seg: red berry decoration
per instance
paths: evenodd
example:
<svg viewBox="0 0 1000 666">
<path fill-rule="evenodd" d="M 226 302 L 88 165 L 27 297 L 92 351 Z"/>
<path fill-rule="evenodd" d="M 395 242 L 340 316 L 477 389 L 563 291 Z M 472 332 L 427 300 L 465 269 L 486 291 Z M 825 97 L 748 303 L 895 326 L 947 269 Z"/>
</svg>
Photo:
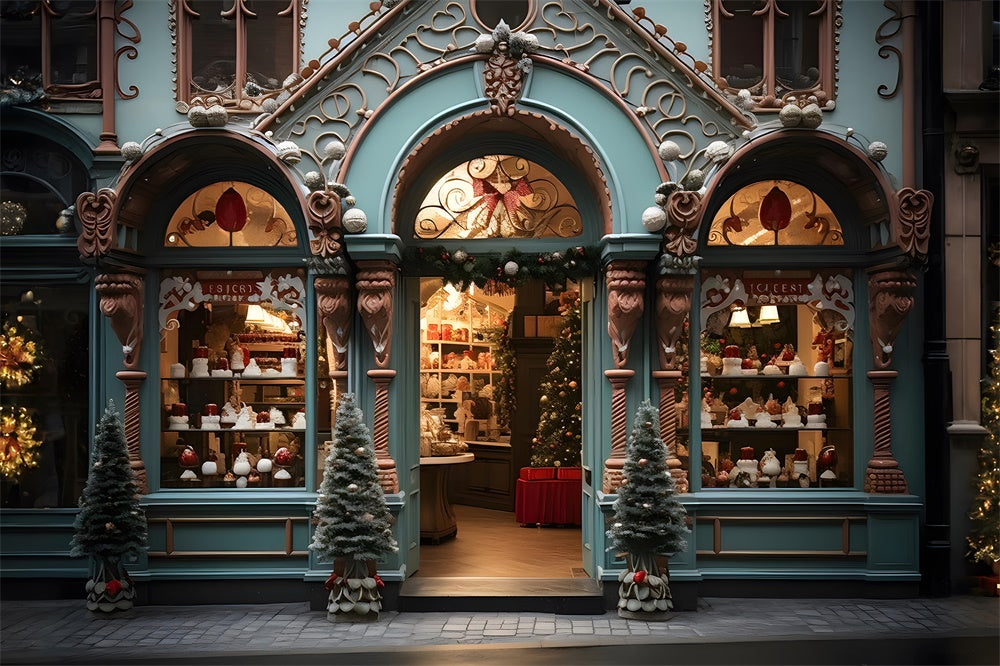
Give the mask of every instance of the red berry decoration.
<svg viewBox="0 0 1000 666">
<path fill-rule="evenodd" d="M 763 228 L 769 231 L 776 231 L 787 228 L 790 222 L 791 214 L 791 204 L 787 195 L 775 185 L 762 200 L 759 208 L 758 217 Z"/>
<path fill-rule="evenodd" d="M 730 395 L 734 395 L 734 396 L 738 394 L 738 390 L 736 387 L 732 387 L 729 391 Z"/>
<path fill-rule="evenodd" d="M 332 591 L 334 587 L 337 583 L 338 578 L 338 574 L 334 571 L 329 578 L 328 578 L 324 584 L 325 590 Z"/>
<path fill-rule="evenodd" d="M 636 584 L 642 584 L 646 579 L 647 575 L 644 570 L 640 570 L 635 573 L 633 579 Z"/>
<path fill-rule="evenodd" d="M 377 587 L 381 588 L 385 588 L 385 584 L 378 574 L 375 574 L 374 577 Z"/>
<path fill-rule="evenodd" d="M 784 381 L 779 381 L 777 385 L 778 388 L 784 388 L 786 384 L 785 383 Z"/>
<path fill-rule="evenodd" d="M 292 464 L 292 455 L 289 449 L 285 447 L 280 447 L 275 453 L 273 458 L 276 465 L 286 466 Z"/>
<path fill-rule="evenodd" d="M 121 590 L 123 586 L 120 581 L 116 579 L 113 579 L 106 584 L 106 590 L 110 596 L 114 596 L 118 594 Z"/>
</svg>

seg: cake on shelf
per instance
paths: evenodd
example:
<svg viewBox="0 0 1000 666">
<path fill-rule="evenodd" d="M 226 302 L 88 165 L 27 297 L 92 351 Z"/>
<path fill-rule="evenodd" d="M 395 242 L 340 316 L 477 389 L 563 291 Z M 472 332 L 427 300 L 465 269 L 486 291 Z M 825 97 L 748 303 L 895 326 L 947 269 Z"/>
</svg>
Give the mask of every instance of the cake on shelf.
<svg viewBox="0 0 1000 666">
<path fill-rule="evenodd" d="M 810 402 L 807 407 L 807 416 L 806 427 L 809 428 L 821 429 L 827 427 L 826 420 L 826 416 L 822 402 Z"/>
<path fill-rule="evenodd" d="M 215 368 L 211 371 L 212 377 L 233 377 L 233 372 L 229 368 L 229 361 L 223 357 L 218 359 L 217 359 Z"/>
<path fill-rule="evenodd" d="M 783 427 L 790 428 L 802 428 L 802 422 L 797 405 L 792 399 L 790 395 L 782 407 L 782 413 Z"/>
<path fill-rule="evenodd" d="M 256 414 L 256 420 L 255 429 L 267 429 L 272 430 L 275 428 L 275 424 L 271 421 L 269 412 L 266 411 L 262 411 Z"/>
<path fill-rule="evenodd" d="M 300 409 L 299 411 L 294 414 L 291 426 L 294 429 L 300 429 L 304 430 L 306 427 L 306 414 L 304 409 Z"/>
<path fill-rule="evenodd" d="M 730 410 L 726 424 L 726 428 L 744 428 L 749 427 L 749 423 L 745 414 L 735 407 L 734 409 Z"/>
<path fill-rule="evenodd" d="M 773 356 L 770 361 L 767 365 L 763 366 L 761 373 L 765 375 L 778 375 L 783 374 L 781 367 L 778 366 L 776 360 Z"/>
<path fill-rule="evenodd" d="M 733 473 L 730 474 L 730 483 L 731 487 L 751 487 L 757 482 L 758 472 L 758 462 L 754 457 L 754 451 L 752 447 L 747 446 L 741 448 L 741 457 L 736 463 Z"/>
<path fill-rule="evenodd" d="M 210 377 L 209 366 L 209 348 L 206 346 L 200 346 L 195 351 L 195 355 L 191 362 L 191 371 L 190 375 L 193 377 Z"/>
<path fill-rule="evenodd" d="M 256 423 L 252 409 L 248 406 L 244 406 L 238 414 L 233 429 L 236 430 L 248 430 L 253 429 Z"/>
<path fill-rule="evenodd" d="M 808 372 L 805 366 L 797 354 L 793 358 L 788 367 L 788 374 L 791 376 L 807 376 Z"/>
<path fill-rule="evenodd" d="M 276 426 L 282 426 L 286 424 L 286 420 L 284 415 L 282 411 L 276 407 L 271 407 L 269 411 L 270 421 Z"/>
<path fill-rule="evenodd" d="M 217 404 L 213 403 L 208 403 L 203 408 L 201 420 L 201 429 L 206 430 L 218 430 L 221 426 L 221 417 L 219 414 L 219 409 Z"/>
<path fill-rule="evenodd" d="M 189 419 L 186 404 L 182 403 L 174 403 L 171 407 L 171 414 L 168 418 L 168 429 L 173 430 L 189 430 Z"/>
<path fill-rule="evenodd" d="M 222 407 L 220 417 L 220 422 L 222 426 L 232 427 L 236 422 L 238 417 L 238 413 L 231 403 L 226 402 Z"/>
<path fill-rule="evenodd" d="M 742 375 L 742 359 L 740 356 L 740 350 L 738 345 L 727 345 L 724 350 L 722 375 Z"/>
<path fill-rule="evenodd" d="M 280 375 L 286 377 L 295 377 L 297 374 L 297 362 L 296 351 L 294 347 L 286 347 L 284 351 L 284 356 L 281 360 L 280 365 Z"/>
<path fill-rule="evenodd" d="M 170 378 L 184 378 L 186 375 L 186 370 L 184 364 L 180 363 L 175 363 L 170 365 L 169 374 Z"/>
<path fill-rule="evenodd" d="M 261 370 L 255 358 L 251 358 L 250 362 L 246 366 L 243 371 L 243 377 L 258 377 L 262 376 Z"/>
</svg>

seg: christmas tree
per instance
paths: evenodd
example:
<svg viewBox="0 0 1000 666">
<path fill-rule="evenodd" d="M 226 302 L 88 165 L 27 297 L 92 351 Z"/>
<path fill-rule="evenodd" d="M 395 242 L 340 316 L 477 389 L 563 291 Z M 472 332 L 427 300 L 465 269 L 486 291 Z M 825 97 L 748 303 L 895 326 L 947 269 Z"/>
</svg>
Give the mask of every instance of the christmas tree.
<svg viewBox="0 0 1000 666">
<path fill-rule="evenodd" d="M 145 548 L 147 539 L 147 522 L 139 502 L 140 492 L 131 469 L 124 431 L 113 402 L 110 401 L 97 427 L 92 462 L 87 481 L 79 502 L 80 510 L 74 523 L 75 533 L 71 543 L 71 555 L 75 557 L 92 556 L 95 568 L 92 578 L 87 584 L 88 609 L 107 611 L 131 607 L 134 591 L 131 580 L 119 561 L 122 557 L 128 555 L 136 556 Z"/>
<path fill-rule="evenodd" d="M 997 493 L 1000 489 L 1000 316 L 992 328 L 994 340 L 991 351 L 990 375 L 983 381 L 982 402 L 982 417 L 987 433 L 983 446 L 979 452 L 979 470 L 976 495 L 970 515 L 972 525 L 968 539 L 969 547 L 968 556 L 973 560 L 995 565 L 1000 559 L 1000 498 Z"/>
<path fill-rule="evenodd" d="M 615 514 L 613 524 L 607 535 L 612 549 L 627 554 L 628 568 L 620 574 L 619 615 L 632 618 L 665 619 L 664 612 L 672 608 L 667 572 L 659 569 L 658 555 L 671 555 L 687 548 L 687 512 L 678 499 L 674 483 L 666 462 L 666 448 L 660 436 L 658 410 L 644 400 L 638 408 L 633 430 L 627 441 L 622 483 L 614 504 Z"/>
<path fill-rule="evenodd" d="M 332 446 L 325 460 L 324 473 L 314 514 L 318 522 L 310 548 L 326 559 L 335 559 L 334 571 L 325 585 L 330 592 L 328 618 L 332 620 L 368 620 L 376 618 L 381 608 L 380 588 L 384 586 L 376 571 L 374 561 L 383 555 L 398 550 L 392 531 L 392 518 L 379 483 L 373 442 L 353 394 L 346 393 L 341 396 L 337 411 Z"/>
<path fill-rule="evenodd" d="M 494 396 L 498 426 L 503 429 L 509 429 L 511 416 L 516 408 L 515 388 L 516 358 L 510 337 L 510 316 L 501 325 L 490 329 L 487 333 L 487 338 L 493 345 L 493 354 L 494 370 L 500 374 L 500 381 L 495 385 Z"/>
<path fill-rule="evenodd" d="M 540 418 L 536 434 L 532 441 L 530 466 L 534 467 L 565 466 L 579 466 L 581 462 L 581 334 L 580 303 L 577 292 L 565 292 L 562 297 L 563 305 L 559 308 L 562 315 L 561 329 L 546 364 L 547 374 L 539 387 Z"/>
</svg>

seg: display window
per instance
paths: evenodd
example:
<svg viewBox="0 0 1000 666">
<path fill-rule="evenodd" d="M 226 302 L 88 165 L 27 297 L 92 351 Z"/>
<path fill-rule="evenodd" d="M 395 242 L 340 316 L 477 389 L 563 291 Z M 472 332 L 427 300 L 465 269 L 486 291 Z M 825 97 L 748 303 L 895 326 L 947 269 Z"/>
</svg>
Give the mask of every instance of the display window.
<svg viewBox="0 0 1000 666">
<path fill-rule="evenodd" d="M 160 355 L 161 401 L 160 482 L 162 488 L 300 488 L 305 486 L 305 442 L 307 417 L 305 382 L 305 299 L 304 272 L 297 269 L 275 269 L 268 271 L 177 271 L 163 275 L 160 287 Z"/>
<path fill-rule="evenodd" d="M 855 314 L 851 271 L 745 271 L 705 271 L 700 290 L 701 319 L 700 350 L 698 357 L 701 393 L 692 413 L 691 426 L 701 432 L 702 488 L 830 488 L 855 486 L 851 354 Z"/>
</svg>

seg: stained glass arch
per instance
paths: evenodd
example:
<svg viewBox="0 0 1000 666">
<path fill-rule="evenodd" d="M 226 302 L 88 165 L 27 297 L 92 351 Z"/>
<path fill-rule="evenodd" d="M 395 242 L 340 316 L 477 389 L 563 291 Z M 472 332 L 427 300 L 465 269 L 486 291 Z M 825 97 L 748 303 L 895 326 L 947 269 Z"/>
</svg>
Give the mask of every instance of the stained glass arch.
<svg viewBox="0 0 1000 666">
<path fill-rule="evenodd" d="M 559 238 L 573 238 L 583 234 L 583 222 L 576 202 L 563 183 L 544 167 L 523 157 L 501 154 L 491 154 L 466 161 L 451 169 L 434 183 L 422 200 L 414 222 L 414 236 L 419 239 Z"/>
<path fill-rule="evenodd" d="M 716 213 L 710 227 L 707 242 L 709 246 L 737 246 L 741 247 L 762 246 L 844 246 L 844 240 L 841 225 L 828 204 L 812 190 L 795 182 L 784 180 L 764 180 L 745 186 L 729 197 Z"/>
<path fill-rule="evenodd" d="M 284 207 L 266 191 L 250 184 L 238 181 L 221 181 L 201 188 L 186 198 L 172 215 L 164 236 L 163 247 L 297 247 L 297 235 L 295 226 Z"/>
</svg>

